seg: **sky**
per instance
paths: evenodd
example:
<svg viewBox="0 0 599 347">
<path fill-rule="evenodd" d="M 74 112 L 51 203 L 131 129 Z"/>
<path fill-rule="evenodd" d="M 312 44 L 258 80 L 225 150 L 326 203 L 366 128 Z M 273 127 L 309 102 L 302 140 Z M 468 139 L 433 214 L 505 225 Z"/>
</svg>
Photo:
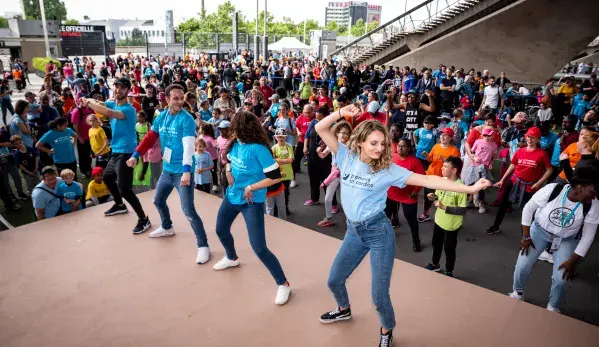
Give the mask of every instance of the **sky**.
<svg viewBox="0 0 599 347">
<path fill-rule="evenodd" d="M 109 0 L 63 0 L 66 6 L 68 17 L 80 20 L 86 15 L 92 19 L 99 20 L 110 18 L 117 19 L 145 19 L 164 20 L 164 12 L 172 8 L 175 19 L 175 24 L 179 24 L 183 20 L 195 16 L 201 10 L 201 0 L 183 1 L 148 1 L 149 6 L 137 1 Z M 320 24 L 324 25 L 325 8 L 329 0 L 291 0 L 298 3 L 290 6 L 289 1 L 271 0 L 268 4 L 268 11 L 272 13 L 277 20 L 285 16 L 289 17 L 296 22 L 300 22 L 305 18 L 317 20 Z M 394 18 L 403 12 L 406 0 L 369 0 L 369 4 L 382 6 L 382 23 Z M 248 20 L 256 17 L 256 0 L 231 0 L 237 9 L 242 11 Z M 4 12 L 20 12 L 20 6 L 18 0 L 10 1 L 6 0 L 2 7 Z M 208 12 L 214 12 L 224 0 L 205 0 L 205 5 Z M 422 0 L 408 0 L 408 9 L 418 4 Z M 264 0 L 259 0 L 260 10 L 264 8 Z"/>
</svg>

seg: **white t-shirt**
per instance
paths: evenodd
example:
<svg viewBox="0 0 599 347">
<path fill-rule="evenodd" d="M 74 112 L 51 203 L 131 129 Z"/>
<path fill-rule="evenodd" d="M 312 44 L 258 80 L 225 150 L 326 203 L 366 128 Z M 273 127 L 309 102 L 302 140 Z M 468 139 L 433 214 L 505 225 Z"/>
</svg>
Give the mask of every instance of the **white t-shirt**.
<svg viewBox="0 0 599 347">
<path fill-rule="evenodd" d="M 522 214 L 522 225 L 530 226 L 532 219 L 532 214 L 536 208 L 535 220 L 543 229 L 552 234 L 566 238 L 575 236 L 580 230 L 583 223 L 583 206 L 581 203 L 576 210 L 574 215 L 563 228 L 563 234 L 561 234 L 562 228 L 561 226 L 563 213 L 570 214 L 577 203 L 564 198 L 570 185 L 565 185 L 559 195 L 552 201 L 548 202 L 550 196 L 556 184 L 552 183 L 547 185 L 534 194 L 530 201 L 526 205 Z M 585 225 L 579 245 L 576 250 L 577 254 L 584 256 L 594 238 L 594 233 L 590 234 L 589 230 L 596 231 L 599 220 L 599 200 L 593 199 L 591 208 L 584 219 Z"/>
<path fill-rule="evenodd" d="M 500 98 L 503 94 L 503 90 L 497 85 L 493 86 L 486 86 L 484 89 L 484 94 L 486 97 L 485 106 L 489 106 L 489 107 L 494 109 L 498 108 Z"/>
<path fill-rule="evenodd" d="M 530 91 L 526 88 L 525 87 L 521 87 L 518 89 L 518 93 L 524 96 L 526 96 L 530 95 Z"/>
</svg>

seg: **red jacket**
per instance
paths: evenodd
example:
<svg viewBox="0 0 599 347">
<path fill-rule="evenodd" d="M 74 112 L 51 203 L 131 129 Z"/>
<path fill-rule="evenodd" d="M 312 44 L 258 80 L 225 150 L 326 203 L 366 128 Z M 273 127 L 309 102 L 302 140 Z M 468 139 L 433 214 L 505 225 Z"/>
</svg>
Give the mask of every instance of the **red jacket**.
<svg viewBox="0 0 599 347">
<path fill-rule="evenodd" d="M 414 204 L 418 202 L 417 194 L 422 187 L 416 186 L 411 186 L 407 185 L 407 186 L 403 188 L 399 188 L 394 186 L 390 187 L 388 191 L 388 198 L 395 201 L 410 204 Z M 392 159 L 393 163 L 406 169 L 414 173 L 421 174 L 425 174 L 424 169 L 420 160 L 414 156 L 410 155 L 402 160 L 397 153 L 394 153 Z M 409 196 L 412 191 L 416 195 L 414 198 L 410 198 Z"/>
</svg>

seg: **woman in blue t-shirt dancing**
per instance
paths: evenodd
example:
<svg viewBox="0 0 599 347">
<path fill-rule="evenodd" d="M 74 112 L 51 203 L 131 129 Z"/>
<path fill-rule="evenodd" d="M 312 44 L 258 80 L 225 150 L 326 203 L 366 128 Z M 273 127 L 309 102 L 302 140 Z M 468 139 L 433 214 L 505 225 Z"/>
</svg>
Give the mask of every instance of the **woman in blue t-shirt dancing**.
<svg viewBox="0 0 599 347">
<path fill-rule="evenodd" d="M 402 188 L 408 185 L 472 194 L 490 186 L 490 182 L 483 178 L 471 187 L 451 182 L 440 177 L 416 174 L 392 163 L 392 147 L 386 126 L 375 120 L 365 121 L 355 128 L 346 146 L 340 143 L 330 129 L 333 124 L 347 116 L 354 117 L 360 114 L 360 109 L 353 105 L 348 105 L 318 122 L 315 127 L 317 132 L 336 157 L 341 176 L 341 197 L 347 219 L 348 228 L 340 249 L 332 265 L 328 280 L 328 285 L 339 307 L 320 316 L 321 323 L 332 323 L 338 321 L 351 319 L 351 310 L 345 282 L 369 251 L 370 253 L 372 280 L 372 298 L 382 325 L 380 333 L 380 346 L 392 346 L 392 330 L 395 326 L 395 316 L 389 293 L 396 244 L 394 230 L 384 212 L 387 192 L 391 186 Z"/>
<path fill-rule="evenodd" d="M 265 213 L 266 188 L 273 185 L 281 185 L 281 175 L 279 167 L 270 150 L 268 137 L 258 118 L 252 113 L 245 111 L 238 111 L 231 122 L 232 135 L 225 150 L 227 160 L 226 169 L 226 174 L 229 185 L 227 189 L 217 215 L 216 232 L 226 251 L 226 256 L 214 265 L 214 270 L 222 270 L 240 265 L 235 249 L 233 237 L 230 230 L 233 222 L 240 212 L 244 217 L 252 248 L 256 254 L 273 276 L 278 287 L 275 303 L 280 306 L 286 303 L 291 291 L 286 277 L 278 260 L 266 246 L 264 217 Z"/>
</svg>

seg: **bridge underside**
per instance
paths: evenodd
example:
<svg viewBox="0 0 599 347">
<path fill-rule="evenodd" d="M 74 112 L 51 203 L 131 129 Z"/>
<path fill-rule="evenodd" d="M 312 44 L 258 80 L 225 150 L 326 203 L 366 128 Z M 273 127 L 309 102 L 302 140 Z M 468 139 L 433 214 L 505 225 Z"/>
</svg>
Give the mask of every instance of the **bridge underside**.
<svg viewBox="0 0 599 347">
<path fill-rule="evenodd" d="M 489 69 L 492 74 L 498 75 L 504 70 L 509 79 L 532 83 L 542 83 L 557 72 L 568 62 L 583 50 L 599 33 L 599 27 L 596 15 L 599 11 L 599 0 L 580 0 L 575 2 L 564 0 L 521 0 L 440 38 L 414 49 L 400 57 L 387 62 L 395 66 L 407 66 L 421 68 L 425 66 L 435 68 L 441 63 L 467 69 L 474 68 L 478 70 Z"/>
</svg>

